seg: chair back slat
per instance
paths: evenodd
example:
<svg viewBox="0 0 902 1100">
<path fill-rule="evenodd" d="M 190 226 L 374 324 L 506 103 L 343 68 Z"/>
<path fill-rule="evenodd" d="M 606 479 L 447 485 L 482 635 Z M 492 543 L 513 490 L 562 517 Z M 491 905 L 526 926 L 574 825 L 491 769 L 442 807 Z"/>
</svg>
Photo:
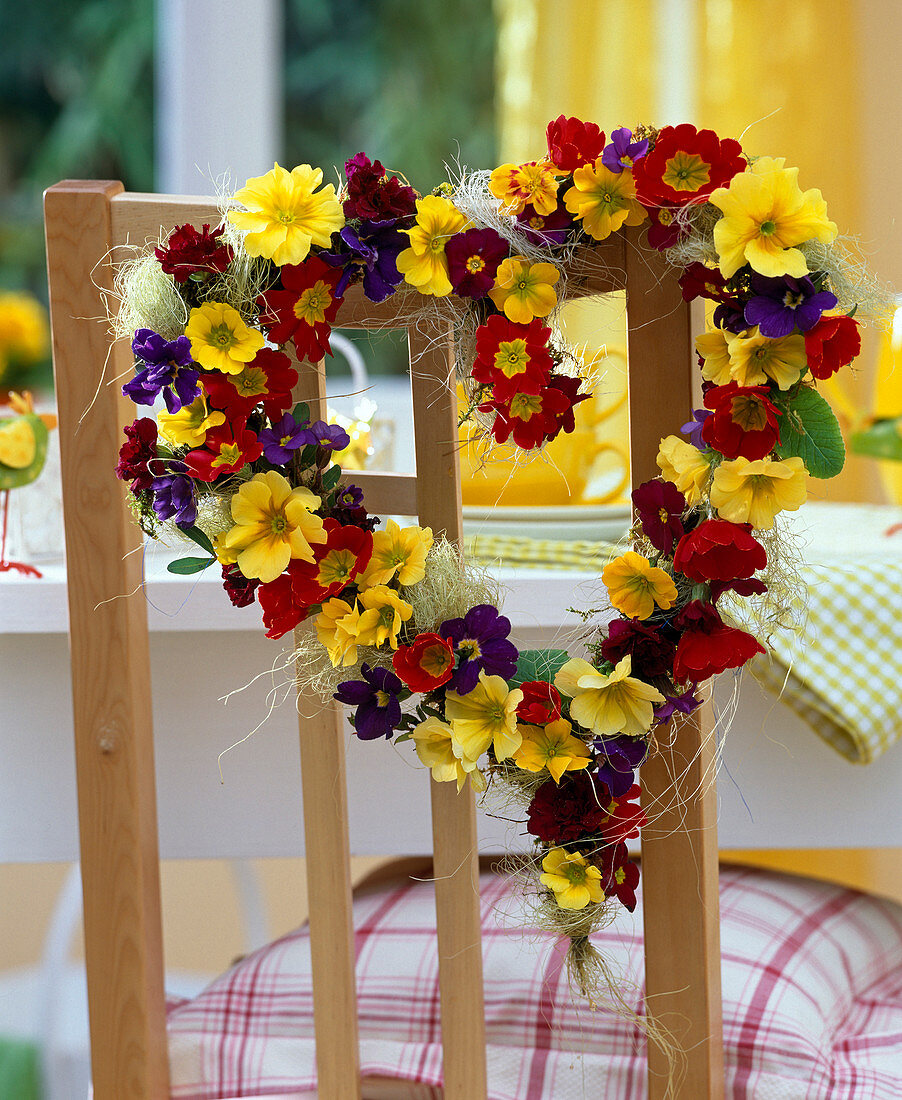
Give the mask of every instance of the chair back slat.
<svg viewBox="0 0 902 1100">
<path fill-rule="evenodd" d="M 59 420 L 67 562 L 74 721 L 85 920 L 84 929 L 96 1100 L 157 1100 L 168 1095 L 158 853 L 146 603 L 141 588 L 141 534 L 128 519 L 123 487 L 114 474 L 121 439 L 122 399 L 116 386 L 97 386 L 110 348 L 91 271 L 112 245 L 110 202 L 122 184 L 77 181 L 58 185 L 47 192 L 45 206 L 51 318 Z M 100 267 L 93 273 L 98 285 L 111 290 L 110 269 Z"/>
<path fill-rule="evenodd" d="M 647 1010 L 649 1018 L 667 1028 L 685 1054 L 679 1098 L 717 1100 L 723 1096 L 723 1074 L 714 736 L 709 720 L 697 714 L 658 730 L 658 752 L 641 768 L 642 803 L 651 821 L 642 834 Z M 634 486 L 658 474 L 655 460 L 660 437 L 677 432 L 692 406 L 692 334 L 689 305 L 683 301 L 673 270 L 655 255 L 639 249 L 627 239 L 626 257 L 631 478 Z M 663 1047 L 649 1044 L 649 1100 L 663 1100 L 668 1094 L 671 1067 Z"/>
</svg>

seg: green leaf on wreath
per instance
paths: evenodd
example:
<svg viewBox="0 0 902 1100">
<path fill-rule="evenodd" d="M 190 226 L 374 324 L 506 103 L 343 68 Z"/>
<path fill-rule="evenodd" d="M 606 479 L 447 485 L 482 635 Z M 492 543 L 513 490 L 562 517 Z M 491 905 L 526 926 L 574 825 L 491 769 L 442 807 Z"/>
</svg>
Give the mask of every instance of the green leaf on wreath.
<svg viewBox="0 0 902 1100">
<path fill-rule="evenodd" d="M 839 425 L 827 401 L 812 388 L 802 387 L 790 402 L 781 405 L 780 431 L 781 443 L 774 449 L 779 458 L 801 457 L 810 475 L 820 479 L 833 478 L 843 469 L 845 455 L 845 449 Z"/>
<path fill-rule="evenodd" d="M 329 491 L 336 487 L 341 476 L 342 472 L 341 467 L 337 465 L 332 465 L 324 474 L 322 478 L 322 485 L 324 490 Z"/>
<path fill-rule="evenodd" d="M 867 429 L 854 433 L 850 439 L 850 449 L 855 453 L 875 458 L 893 461 L 902 461 L 902 417 L 894 419 L 879 420 Z"/>
<path fill-rule="evenodd" d="M 297 403 L 292 412 L 292 418 L 299 424 L 310 419 L 309 405 L 305 402 Z"/>
<path fill-rule="evenodd" d="M 180 527 L 179 530 L 191 539 L 202 548 L 212 555 L 216 554 L 211 541 L 205 533 L 195 525 L 187 527 Z"/>
<path fill-rule="evenodd" d="M 180 575 L 189 575 L 200 572 L 204 570 L 215 562 L 216 558 L 185 557 L 169 563 L 167 567 L 169 572 Z"/>
<path fill-rule="evenodd" d="M 525 650 L 520 652 L 517 664 L 516 672 L 510 683 L 516 686 L 521 683 L 529 681 L 541 681 L 552 682 L 556 673 L 570 658 L 566 651 L 554 649 L 544 650 Z"/>
</svg>

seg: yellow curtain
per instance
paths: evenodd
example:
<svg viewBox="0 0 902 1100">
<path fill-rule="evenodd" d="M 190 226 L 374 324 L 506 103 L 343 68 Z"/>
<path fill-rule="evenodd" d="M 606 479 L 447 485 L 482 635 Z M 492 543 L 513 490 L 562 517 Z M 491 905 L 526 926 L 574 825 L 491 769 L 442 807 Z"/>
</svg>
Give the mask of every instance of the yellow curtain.
<svg viewBox="0 0 902 1100">
<path fill-rule="evenodd" d="M 800 185 L 821 188 L 831 216 L 841 227 L 865 229 L 862 182 L 867 173 L 859 3 L 839 0 L 661 0 L 496 0 L 499 34 L 497 89 L 501 161 L 521 161 L 543 154 L 545 123 L 562 113 L 594 121 L 609 131 L 619 125 L 689 121 L 743 141 L 745 150 L 785 157 L 800 168 Z M 834 403 L 854 416 L 872 405 L 877 343 L 872 337 L 854 375 L 848 373 L 832 387 Z M 873 462 L 851 456 L 839 480 L 814 485 L 814 495 L 843 499 L 881 499 Z M 583 318 L 577 336 L 585 340 L 599 324 L 598 316 Z M 604 431 L 626 434 L 622 423 L 605 422 Z M 606 329 L 602 338 L 616 345 L 623 335 Z M 603 384 L 609 390 L 617 384 L 616 372 L 609 372 Z M 680 107 L 684 117 L 669 117 Z"/>
</svg>

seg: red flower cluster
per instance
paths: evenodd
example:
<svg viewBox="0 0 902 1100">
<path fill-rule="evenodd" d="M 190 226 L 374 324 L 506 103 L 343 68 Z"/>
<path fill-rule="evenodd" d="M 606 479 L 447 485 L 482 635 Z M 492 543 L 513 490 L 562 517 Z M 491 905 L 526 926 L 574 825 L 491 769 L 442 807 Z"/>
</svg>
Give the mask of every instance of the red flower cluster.
<svg viewBox="0 0 902 1100">
<path fill-rule="evenodd" d="M 547 725 L 561 717 L 561 699 L 557 690 L 552 684 L 545 681 L 527 681 L 519 684 L 524 696 L 517 708 L 517 717 L 521 722 L 541 726 Z"/>
<path fill-rule="evenodd" d="M 394 175 L 390 177 L 379 160 L 373 162 L 362 152 L 346 161 L 347 197 L 342 205 L 347 220 L 362 219 L 378 221 L 407 217 L 416 213 L 416 194 L 413 188 L 404 184 Z"/>
<path fill-rule="evenodd" d="M 253 431 L 248 430 L 244 419 L 234 419 L 207 431 L 203 447 L 189 452 L 184 460 L 190 474 L 200 480 L 210 483 L 222 476 L 232 474 L 247 464 L 256 461 L 262 455 L 262 447 Z"/>
<path fill-rule="evenodd" d="M 780 431 L 777 419 L 782 413 L 769 399 L 767 386 L 740 387 L 737 382 L 731 381 L 728 385 L 710 388 L 705 394 L 704 403 L 713 412 L 702 425 L 702 438 L 707 445 L 722 453 L 727 459 L 745 458 L 752 461 L 768 456 L 780 441 Z"/>
<path fill-rule="evenodd" d="M 328 344 L 333 323 L 342 299 L 335 294 L 342 272 L 331 267 L 318 257 L 311 255 L 301 265 L 285 265 L 280 268 L 281 289 L 268 290 L 259 300 L 260 320 L 271 342 L 282 345 L 291 340 L 294 344 L 299 359 L 316 363 L 332 352 Z"/>
<path fill-rule="evenodd" d="M 704 201 L 713 190 L 728 183 L 732 177 L 747 168 L 740 144 L 732 139 L 721 139 L 711 130 L 698 130 L 691 124 L 665 127 L 658 132 L 653 150 L 635 164 L 633 170 L 639 201 L 647 207 L 664 206 L 679 206 Z"/>
<path fill-rule="evenodd" d="M 435 633 L 429 632 L 417 635 L 410 646 L 400 645 L 392 657 L 392 663 L 397 675 L 412 691 L 425 693 L 436 689 L 449 681 L 454 671 L 455 661 L 453 643 Z"/>
<path fill-rule="evenodd" d="M 805 344 L 808 366 L 813 377 L 819 380 L 827 379 L 843 367 L 849 365 L 859 355 L 861 348 L 861 341 L 858 322 L 851 317 L 843 315 L 836 316 L 822 315 L 817 324 L 805 333 Z"/>
<path fill-rule="evenodd" d="M 677 681 L 700 683 L 727 669 L 740 667 L 758 653 L 764 654 L 765 650 L 752 635 L 724 623 L 714 606 L 696 600 L 689 603 L 674 617 L 674 626 L 683 632 L 678 642 L 674 667 L 674 676 Z"/>
<path fill-rule="evenodd" d="M 210 232 L 209 224 L 204 224 L 202 234 L 189 224 L 174 228 L 165 246 L 155 248 L 154 255 L 160 262 L 164 272 L 173 276 L 176 282 L 183 283 L 196 274 L 208 275 L 225 271 L 234 256 L 230 246 L 221 240 L 223 226 Z"/>
<path fill-rule="evenodd" d="M 150 489 L 154 474 L 150 468 L 150 463 L 156 459 L 158 431 L 156 422 L 148 418 L 140 418 L 124 428 L 126 439 L 119 452 L 119 462 L 116 468 L 116 475 L 120 480 L 132 482 L 130 491 L 136 495 L 143 490 Z"/>
<path fill-rule="evenodd" d="M 605 144 L 605 135 L 596 124 L 583 122 L 576 118 L 562 115 L 548 124 L 546 132 L 549 159 L 554 166 L 564 172 L 569 173 L 586 164 L 593 164 L 602 154 Z"/>
<path fill-rule="evenodd" d="M 227 375 L 217 371 L 206 372 L 201 378 L 210 407 L 225 412 L 230 419 L 246 417 L 255 406 L 262 403 L 266 415 L 274 422 L 292 405 L 292 390 L 298 380 L 298 373 L 292 366 L 288 355 L 265 346 L 239 374 Z"/>
<path fill-rule="evenodd" d="M 751 533 L 751 524 L 737 524 L 716 517 L 703 522 L 679 541 L 674 558 L 674 568 L 693 581 L 702 582 L 713 580 L 729 581 L 748 578 L 767 565 L 767 557 L 764 548 Z"/>
</svg>

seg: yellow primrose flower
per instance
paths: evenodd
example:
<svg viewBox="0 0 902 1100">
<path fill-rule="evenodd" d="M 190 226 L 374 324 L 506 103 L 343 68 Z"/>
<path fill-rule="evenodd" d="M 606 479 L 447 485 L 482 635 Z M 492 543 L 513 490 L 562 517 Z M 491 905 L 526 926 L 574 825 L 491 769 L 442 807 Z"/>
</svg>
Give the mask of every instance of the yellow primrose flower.
<svg viewBox="0 0 902 1100">
<path fill-rule="evenodd" d="M 321 499 L 303 486 L 293 489 L 285 477 L 276 471 L 267 471 L 242 484 L 231 500 L 231 512 L 235 525 L 225 535 L 224 544 L 227 549 L 238 550 L 237 565 L 246 578 L 257 578 L 266 584 L 282 574 L 292 558 L 312 562 L 316 559 L 310 545 L 325 543 L 327 538 L 322 519 L 312 512 L 321 505 Z"/>
<path fill-rule="evenodd" d="M 546 159 L 518 165 L 506 164 L 494 169 L 490 176 L 489 191 L 502 202 L 501 212 L 510 215 L 519 215 L 527 205 L 532 205 L 538 215 L 548 216 L 557 208 L 558 174 L 553 165 Z"/>
<path fill-rule="evenodd" d="M 728 186 L 715 189 L 707 200 L 721 210 L 724 216 L 714 225 L 714 241 L 723 275 L 729 278 L 746 263 L 762 275 L 773 277 L 784 275 L 803 277 L 809 270 L 805 256 L 796 246 L 813 239 L 829 244 L 837 237 L 837 226 L 827 218 L 826 204 L 819 189 L 815 188 L 802 192 L 797 182 L 798 168 L 783 168 L 783 161 L 759 157 L 752 170 L 740 173 L 733 177 Z"/>
<path fill-rule="evenodd" d="M 320 643 L 326 649 L 333 666 L 349 666 L 357 663 L 357 650 L 360 621 L 362 616 L 356 602 L 353 607 L 345 601 L 337 597 L 333 597 L 321 605 L 321 611 L 315 621 L 317 636 Z"/>
<path fill-rule="evenodd" d="M 415 287 L 424 295 L 446 296 L 451 293 L 452 287 L 448 274 L 448 263 L 444 248 L 450 238 L 466 229 L 469 223 L 466 217 L 446 198 L 430 195 L 418 200 L 416 222 L 413 228 L 407 231 L 410 241 L 410 247 L 401 252 L 396 261 L 398 269 L 404 276 L 405 282 Z"/>
<path fill-rule="evenodd" d="M 387 640 L 392 649 L 398 649 L 398 633 L 403 622 L 409 620 L 412 614 L 411 605 L 401 599 L 397 592 L 385 585 L 377 585 L 364 590 L 360 596 L 360 601 L 365 609 L 361 615 L 357 637 L 359 644 L 382 646 Z"/>
<path fill-rule="evenodd" d="M 461 747 L 463 754 L 471 759 L 477 759 L 493 744 L 496 760 L 501 761 L 513 755 L 521 744 L 522 736 L 517 727 L 516 709 L 524 696 L 520 689 L 510 689 L 504 678 L 494 675 L 488 676 L 480 670 L 478 685 L 464 696 L 452 691 L 446 692 L 445 713 L 451 724 L 454 738 Z"/>
<path fill-rule="evenodd" d="M 394 520 L 388 520 L 385 530 L 374 532 L 372 554 L 360 583 L 362 587 L 387 584 L 397 574 L 399 584 L 408 587 L 424 579 L 426 557 L 433 543 L 432 529 L 413 526 L 402 529 Z"/>
<path fill-rule="evenodd" d="M 764 337 L 756 328 L 728 339 L 731 378 L 736 380 L 741 387 L 765 384 L 768 377 L 773 379 L 780 390 L 787 390 L 798 381 L 807 365 L 804 335 L 794 334 L 777 338 Z"/>
<path fill-rule="evenodd" d="M 595 866 L 587 863 L 586 859 L 577 852 L 569 852 L 561 848 L 554 848 L 544 857 L 542 865 L 544 873 L 540 877 L 540 882 L 551 890 L 559 907 L 568 910 L 582 910 L 590 903 L 601 903 L 605 897 L 601 885 L 601 871 Z"/>
<path fill-rule="evenodd" d="M 247 231 L 243 244 L 248 254 L 273 260 L 277 265 L 300 264 L 308 255 L 312 243 L 324 248 L 329 246 L 332 234 L 342 229 L 345 223 L 342 207 L 336 196 L 334 185 L 330 184 L 317 191 L 322 183 L 323 171 L 304 163 L 289 171 L 276 163 L 270 173 L 250 179 L 232 198 L 246 207 L 247 211 L 229 211 L 228 220 L 238 228 Z"/>
<path fill-rule="evenodd" d="M 689 506 L 696 505 L 701 499 L 710 475 L 710 467 L 703 453 L 691 444 L 672 434 L 661 440 L 656 461 L 664 479 L 673 483 L 684 495 Z"/>
<path fill-rule="evenodd" d="M 750 461 L 741 457 L 724 463 L 716 468 L 711 493 L 711 503 L 720 517 L 735 523 L 750 523 L 754 528 L 767 529 L 772 528 L 776 513 L 785 510 L 796 510 L 805 502 L 807 494 L 807 471 L 801 457 L 793 457 L 779 461 L 766 458 Z"/>
<path fill-rule="evenodd" d="M 459 745 L 453 739 L 451 727 L 436 717 L 429 717 L 410 732 L 418 757 L 423 764 L 431 769 L 432 778 L 437 782 L 456 781 L 459 793 L 469 775 L 471 785 L 476 792 L 485 791 L 486 783 L 483 773 L 477 768 L 477 761 L 464 755 Z"/>
<path fill-rule="evenodd" d="M 223 302 L 207 302 L 191 311 L 185 333 L 191 343 L 191 357 L 204 368 L 219 370 L 230 375 L 241 374 L 263 346 L 266 340 L 261 332 L 246 326 L 238 311 Z"/>
<path fill-rule="evenodd" d="M 496 273 L 495 286 L 487 292 L 497 308 L 503 311 L 509 320 L 515 323 L 527 324 L 536 317 L 545 317 L 557 306 L 557 296 L 553 286 L 559 279 L 560 272 L 554 265 L 543 262 L 532 264 L 521 255 L 503 260 Z"/>
<path fill-rule="evenodd" d="M 704 363 L 701 369 L 703 378 L 719 386 L 728 384 L 732 379 L 730 368 L 731 362 L 726 333 L 721 328 L 696 336 L 695 345 L 696 352 L 703 358 Z"/>
<path fill-rule="evenodd" d="M 577 723 L 597 736 L 623 735 L 640 736 L 650 730 L 654 717 L 652 704 L 664 702 L 664 696 L 649 684 L 631 676 L 631 657 L 628 653 L 617 663 L 611 674 L 604 674 L 584 659 L 572 658 L 555 674 L 554 683 L 560 692 L 571 699 L 570 714 Z"/>
<path fill-rule="evenodd" d="M 0 377 L 9 362 L 33 363 L 45 356 L 49 350 L 49 330 L 45 309 L 37 299 L 27 293 L 9 291 L 0 293 Z"/>
<path fill-rule="evenodd" d="M 630 618 L 646 619 L 654 612 L 656 604 L 665 610 L 673 606 L 677 597 L 677 590 L 672 578 L 665 570 L 651 564 L 645 557 L 633 551 L 628 551 L 607 564 L 602 571 L 602 580 L 607 588 L 611 604 Z"/>
<path fill-rule="evenodd" d="M 600 158 L 592 165 L 585 165 L 576 169 L 573 174 L 573 186 L 563 195 L 566 209 L 581 219 L 586 232 L 596 240 L 604 240 L 624 224 L 632 226 L 641 224 L 646 218 L 646 211 L 636 198 L 636 186 L 631 172 L 614 173 L 604 166 Z"/>
<path fill-rule="evenodd" d="M 226 418 L 224 413 L 217 411 L 208 411 L 205 395 L 201 394 L 188 406 L 184 406 L 175 413 L 161 411 L 156 414 L 160 432 L 164 437 L 174 444 L 194 448 L 202 447 L 205 441 L 207 431 L 225 423 Z"/>
<path fill-rule="evenodd" d="M 520 725 L 519 729 L 523 739 L 513 758 L 519 768 L 537 773 L 546 768 L 558 784 L 564 772 L 584 769 L 591 763 L 591 754 L 587 744 L 571 734 L 572 724 L 565 719 L 561 718 L 544 726 Z"/>
</svg>

